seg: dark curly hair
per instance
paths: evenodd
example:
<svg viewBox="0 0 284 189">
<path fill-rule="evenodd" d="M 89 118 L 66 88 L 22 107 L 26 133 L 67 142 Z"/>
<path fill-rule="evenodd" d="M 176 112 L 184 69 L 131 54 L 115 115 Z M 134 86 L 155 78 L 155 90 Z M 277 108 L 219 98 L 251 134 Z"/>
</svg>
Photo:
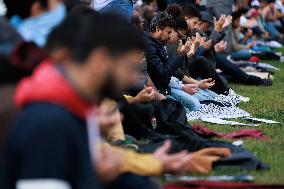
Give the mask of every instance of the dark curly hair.
<svg viewBox="0 0 284 189">
<path fill-rule="evenodd" d="M 183 8 L 183 12 L 184 16 L 186 16 L 191 18 L 196 17 L 201 18 L 200 12 L 199 11 L 194 5 L 190 4 L 186 5 L 184 5 Z"/>
<path fill-rule="evenodd" d="M 155 15 L 150 24 L 149 29 L 150 32 L 155 32 L 157 27 L 161 29 L 163 29 L 167 27 L 170 27 L 175 28 L 175 21 L 173 17 L 169 14 L 166 12 L 160 12 L 156 15 Z"/>
<path fill-rule="evenodd" d="M 179 5 L 179 4 L 173 3 L 175 4 L 171 4 L 166 8 L 166 12 L 170 14 L 175 20 L 179 17 L 183 16 L 183 11 L 182 6 Z"/>
</svg>

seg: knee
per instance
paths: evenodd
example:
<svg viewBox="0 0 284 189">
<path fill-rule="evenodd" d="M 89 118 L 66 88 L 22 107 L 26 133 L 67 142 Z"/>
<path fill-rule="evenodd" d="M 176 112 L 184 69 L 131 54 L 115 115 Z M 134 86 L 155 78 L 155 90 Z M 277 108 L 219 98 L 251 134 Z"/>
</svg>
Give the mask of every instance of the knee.
<svg viewBox="0 0 284 189">
<path fill-rule="evenodd" d="M 207 58 L 203 57 L 199 56 L 201 57 L 196 58 L 196 63 L 197 61 L 199 65 L 206 66 L 207 67 L 211 65 L 211 64 L 208 60 Z"/>
<path fill-rule="evenodd" d="M 196 111 L 200 109 L 201 107 L 201 105 L 198 99 L 191 95 L 183 91 L 174 89 L 173 88 L 171 96 L 176 100 L 182 104 L 184 106 L 191 111 Z"/>
</svg>

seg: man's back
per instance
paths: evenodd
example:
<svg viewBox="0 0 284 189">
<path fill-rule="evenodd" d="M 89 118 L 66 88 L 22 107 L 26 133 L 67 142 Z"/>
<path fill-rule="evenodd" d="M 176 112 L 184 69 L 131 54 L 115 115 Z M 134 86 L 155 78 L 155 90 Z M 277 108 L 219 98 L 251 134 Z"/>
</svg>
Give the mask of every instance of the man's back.
<svg viewBox="0 0 284 189">
<path fill-rule="evenodd" d="M 51 103 L 34 103 L 25 107 L 18 117 L 10 134 L 5 155 L 5 171 L 4 188 L 10 189 L 15 188 L 15 183 L 20 183 L 24 185 L 31 183 L 35 184 L 40 181 L 45 184 L 57 184 L 62 183 L 70 188 L 78 188 L 82 189 L 93 188 L 99 188 L 95 176 L 90 158 L 88 146 L 87 133 L 85 125 L 85 121 L 80 119 L 67 111 L 62 107 Z"/>
</svg>

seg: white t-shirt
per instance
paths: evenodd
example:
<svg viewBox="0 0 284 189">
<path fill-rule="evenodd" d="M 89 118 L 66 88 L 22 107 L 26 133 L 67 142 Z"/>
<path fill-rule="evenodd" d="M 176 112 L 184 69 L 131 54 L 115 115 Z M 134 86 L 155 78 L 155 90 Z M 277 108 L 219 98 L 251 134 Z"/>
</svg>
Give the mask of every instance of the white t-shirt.
<svg viewBox="0 0 284 189">
<path fill-rule="evenodd" d="M 0 0 L 0 16 L 5 15 L 7 10 L 5 5 L 3 1 L 4 0 Z"/>
<path fill-rule="evenodd" d="M 281 0 L 277 0 L 275 3 L 275 8 L 281 11 L 281 13 L 284 13 L 284 6 Z"/>
<path fill-rule="evenodd" d="M 114 0 L 93 0 L 93 8 L 98 11 L 100 10 L 112 2 Z"/>
<path fill-rule="evenodd" d="M 241 16 L 240 19 L 240 25 L 243 27 L 247 27 L 248 21 L 248 20 L 245 16 Z"/>
</svg>

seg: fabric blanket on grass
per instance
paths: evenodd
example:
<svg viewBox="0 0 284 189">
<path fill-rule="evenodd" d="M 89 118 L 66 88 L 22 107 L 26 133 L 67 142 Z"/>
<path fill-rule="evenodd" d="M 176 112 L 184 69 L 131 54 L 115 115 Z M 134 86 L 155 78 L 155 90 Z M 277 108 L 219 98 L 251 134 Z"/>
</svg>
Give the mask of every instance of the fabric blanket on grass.
<svg viewBox="0 0 284 189">
<path fill-rule="evenodd" d="M 218 118 L 222 119 L 227 118 L 233 118 L 250 117 L 249 113 L 235 106 L 240 103 L 242 98 L 245 98 L 238 95 L 233 91 L 230 88 L 229 93 L 227 96 L 223 95 L 219 95 L 212 101 L 203 101 L 202 107 L 197 111 L 192 111 L 187 113 L 187 115 L 188 121 L 193 120 L 201 120 L 207 118 Z"/>
<path fill-rule="evenodd" d="M 269 124 L 280 123 L 275 121 L 263 119 L 253 118 L 251 117 L 250 113 L 247 112 L 237 107 L 236 106 L 241 102 L 248 102 L 250 98 L 244 97 L 243 97 L 237 94 L 231 89 L 230 88 L 228 96 L 223 95 L 219 95 L 212 101 L 213 100 L 207 101 L 203 101 L 201 102 L 202 104 L 201 108 L 197 111 L 193 111 L 187 112 L 187 120 L 189 121 L 196 120 L 200 120 L 211 123 L 215 124 L 228 125 L 251 126 L 260 126 L 260 123 L 265 123 Z M 248 121 L 256 122 L 259 124 L 249 123 L 242 123 L 235 121 L 229 121 L 224 119 L 235 119 L 237 118 L 241 118 Z"/>
<path fill-rule="evenodd" d="M 265 140 L 267 139 L 263 134 L 261 130 L 255 129 L 244 129 L 236 131 L 229 133 L 223 133 L 215 132 L 215 131 L 201 125 L 192 125 L 193 130 L 200 136 L 201 136 L 205 138 L 209 138 L 216 137 L 229 139 L 242 138 L 249 138 L 256 139 Z"/>
</svg>

